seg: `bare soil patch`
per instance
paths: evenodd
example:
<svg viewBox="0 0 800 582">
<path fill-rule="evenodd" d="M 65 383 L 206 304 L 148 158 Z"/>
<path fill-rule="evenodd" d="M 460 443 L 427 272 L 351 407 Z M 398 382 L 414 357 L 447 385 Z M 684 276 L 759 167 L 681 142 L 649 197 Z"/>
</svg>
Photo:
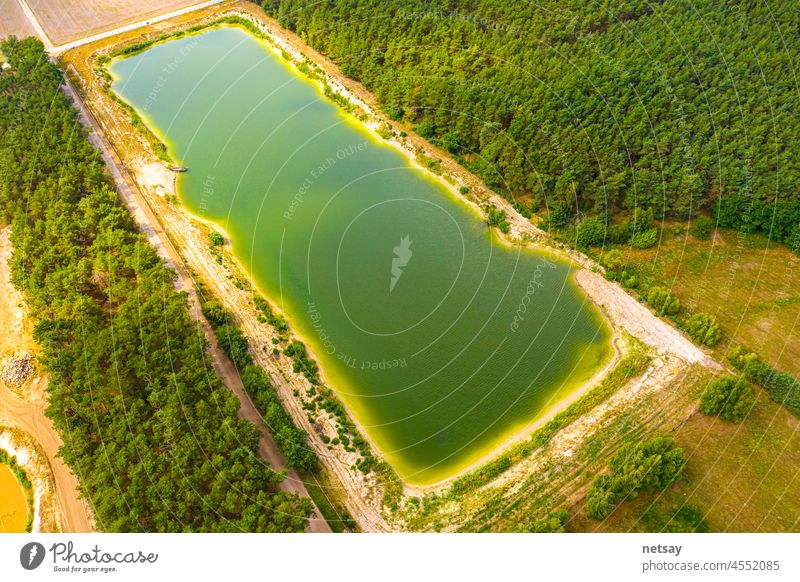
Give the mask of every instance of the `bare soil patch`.
<svg viewBox="0 0 800 582">
<path fill-rule="evenodd" d="M 141 0 L 137 2 L 126 0 L 26 0 L 53 44 L 58 45 L 127 25 L 199 3 L 201 0 Z"/>
<path fill-rule="evenodd" d="M 668 352 L 677 355 L 690 363 L 699 363 L 712 368 L 720 369 L 720 366 L 680 332 L 667 323 L 659 319 L 647 308 L 630 295 L 617 284 L 607 280 L 599 274 L 583 268 L 577 272 L 575 277 L 580 286 L 592 299 L 597 304 L 603 307 L 611 319 L 632 335 L 663 353 Z"/>
<path fill-rule="evenodd" d="M 36 35 L 35 31 L 22 10 L 17 0 L 0 0 L 0 40 L 11 36 L 15 36 L 19 38 Z"/>
</svg>

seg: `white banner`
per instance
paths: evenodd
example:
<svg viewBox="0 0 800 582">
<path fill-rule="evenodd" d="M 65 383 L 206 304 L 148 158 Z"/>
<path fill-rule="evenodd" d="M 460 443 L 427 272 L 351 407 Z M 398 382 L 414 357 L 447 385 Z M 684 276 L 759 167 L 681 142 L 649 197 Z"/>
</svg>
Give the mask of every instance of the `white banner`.
<svg viewBox="0 0 800 582">
<path fill-rule="evenodd" d="M 231 581 L 241 577 L 262 581 L 279 580 L 327 582 L 371 580 L 425 581 L 478 580 L 581 580 L 592 582 L 599 580 L 800 580 L 800 536 L 789 534 L 762 535 L 756 534 L 487 534 L 483 535 L 431 534 L 315 535 L 219 534 L 88 534 L 40 535 L 0 534 L 0 581 L 66 580 L 150 581 L 213 580 Z"/>
</svg>

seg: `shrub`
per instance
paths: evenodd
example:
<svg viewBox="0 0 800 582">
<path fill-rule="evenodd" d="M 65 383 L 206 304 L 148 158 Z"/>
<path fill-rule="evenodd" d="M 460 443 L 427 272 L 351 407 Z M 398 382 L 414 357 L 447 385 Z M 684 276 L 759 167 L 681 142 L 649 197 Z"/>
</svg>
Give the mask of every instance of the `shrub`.
<svg viewBox="0 0 800 582">
<path fill-rule="evenodd" d="M 760 359 L 756 354 L 745 350 L 740 345 L 731 350 L 728 357 L 733 365 L 744 372 L 746 378 L 760 385 L 766 385 L 773 371 L 771 367 Z"/>
<path fill-rule="evenodd" d="M 261 312 L 268 322 L 279 332 L 284 332 L 288 330 L 288 324 L 282 316 L 275 314 L 267 301 L 259 295 L 255 295 L 253 299 L 256 306 Z"/>
<path fill-rule="evenodd" d="M 382 139 L 389 140 L 394 137 L 394 133 L 390 124 L 386 123 L 377 128 L 377 133 Z"/>
<path fill-rule="evenodd" d="M 532 217 L 532 212 L 531 207 L 525 205 L 519 202 L 515 201 L 512 203 L 512 207 L 522 216 L 529 219 Z"/>
<path fill-rule="evenodd" d="M 625 244 L 631 239 L 631 229 L 629 221 L 610 225 L 609 230 L 609 239 L 614 244 Z"/>
<path fill-rule="evenodd" d="M 242 382 L 246 391 L 250 395 L 259 411 L 263 416 L 264 422 L 286 458 L 289 466 L 299 469 L 314 472 L 317 467 L 317 459 L 308 442 L 308 436 L 306 432 L 295 425 L 291 417 L 284 407 L 266 372 L 256 365 L 248 365 L 241 375 Z"/>
<path fill-rule="evenodd" d="M 567 206 L 559 202 L 555 202 L 547 205 L 548 211 L 547 222 L 549 226 L 560 229 L 566 227 L 570 222 L 570 212 Z"/>
<path fill-rule="evenodd" d="M 685 501 L 678 501 L 671 503 L 666 500 L 660 502 L 650 503 L 637 520 L 636 530 L 656 533 L 708 533 L 710 530 L 703 511 L 687 505 Z"/>
<path fill-rule="evenodd" d="M 628 222 L 630 234 L 635 236 L 644 232 L 651 230 L 654 217 L 653 211 L 651 208 L 645 209 L 638 207 L 634 209 Z"/>
<path fill-rule="evenodd" d="M 404 111 L 402 107 L 398 104 L 392 104 L 387 107 L 386 111 L 388 116 L 393 120 L 397 121 L 401 119 L 404 115 Z"/>
<path fill-rule="evenodd" d="M 622 270 L 625 264 L 623 253 L 617 249 L 613 249 L 605 252 L 601 260 L 602 263 L 605 268 L 611 271 L 617 272 Z"/>
<path fill-rule="evenodd" d="M 506 218 L 505 211 L 498 209 L 494 206 L 490 206 L 487 215 L 487 224 L 490 226 L 494 226 L 504 233 L 508 233 L 510 229 L 510 226 Z"/>
<path fill-rule="evenodd" d="M 722 335 L 715 316 L 705 313 L 695 313 L 689 320 L 687 326 L 687 330 L 689 334 L 694 340 L 703 345 L 710 346 L 716 345 L 720 340 Z"/>
<path fill-rule="evenodd" d="M 242 369 L 246 366 L 252 363 L 252 358 L 249 352 L 249 342 L 239 328 L 233 325 L 225 324 L 216 328 L 215 333 L 220 346 L 225 354 L 233 361 L 237 368 Z"/>
<path fill-rule="evenodd" d="M 696 238 L 702 240 L 709 239 L 714 229 L 714 224 L 707 216 L 700 216 L 692 222 L 690 230 L 691 234 Z"/>
<path fill-rule="evenodd" d="M 216 231 L 211 231 L 208 236 L 213 246 L 222 246 L 224 243 L 224 237 Z"/>
<path fill-rule="evenodd" d="M 227 315 L 222 305 L 218 301 L 210 300 L 203 303 L 201 306 L 202 313 L 211 324 L 216 327 L 225 323 L 227 319 Z"/>
<path fill-rule="evenodd" d="M 615 507 L 615 497 L 610 488 L 611 477 L 605 474 L 597 477 L 593 483 L 587 498 L 585 509 L 588 516 L 596 520 L 603 520 L 611 514 Z"/>
<path fill-rule="evenodd" d="M 433 126 L 428 122 L 424 121 L 418 124 L 413 127 L 413 129 L 417 134 L 426 139 L 431 138 L 435 136 L 435 130 Z"/>
<path fill-rule="evenodd" d="M 565 533 L 565 525 L 569 517 L 568 512 L 564 509 L 559 509 L 549 514 L 546 518 L 537 520 L 528 530 L 531 533 Z"/>
<path fill-rule="evenodd" d="M 319 384 L 318 367 L 316 362 L 308 356 L 306 347 L 302 342 L 295 340 L 290 343 L 284 350 L 284 354 L 293 358 L 293 368 L 294 372 L 302 372 L 307 379 L 313 384 Z"/>
<path fill-rule="evenodd" d="M 702 395 L 700 401 L 700 410 L 703 414 L 719 416 L 723 420 L 730 422 L 740 422 L 748 415 L 754 404 L 755 398 L 751 385 L 743 380 L 731 377 L 723 377 L 717 379 L 708 386 Z"/>
<path fill-rule="evenodd" d="M 606 236 L 606 230 L 604 220 L 599 216 L 595 215 L 586 218 L 578 224 L 576 234 L 576 244 L 580 247 L 598 246 L 604 243 Z"/>
<path fill-rule="evenodd" d="M 666 289 L 661 287 L 655 286 L 650 289 L 647 296 L 647 302 L 660 315 L 676 315 L 680 309 L 680 301 L 676 298 Z"/>
<path fill-rule="evenodd" d="M 630 245 L 635 248 L 643 249 L 653 247 L 658 241 L 658 229 L 655 227 L 638 233 L 632 236 L 630 240 Z"/>
<path fill-rule="evenodd" d="M 342 524 L 347 528 L 351 530 L 355 529 L 357 524 L 353 517 L 347 512 L 343 512 L 341 516 Z"/>
<path fill-rule="evenodd" d="M 671 232 L 674 237 L 678 238 L 683 236 L 685 231 L 685 226 L 679 223 L 675 223 L 671 228 Z"/>
<path fill-rule="evenodd" d="M 800 255 L 800 223 L 797 223 L 791 230 L 789 234 L 786 239 L 786 243 L 791 250 L 796 254 Z"/>
<path fill-rule="evenodd" d="M 617 480 L 616 487 L 619 491 L 619 484 L 626 484 L 635 485 L 635 489 L 654 491 L 666 489 L 679 477 L 685 464 L 683 449 L 675 448 L 673 437 L 669 436 L 656 436 L 642 443 L 630 443 L 622 447 L 612 460 L 610 466 L 612 473 L 612 485 Z M 635 470 L 635 474 L 630 474 L 631 470 Z"/>
<path fill-rule="evenodd" d="M 783 404 L 795 414 L 800 416 L 800 382 L 791 375 L 773 370 L 767 385 L 771 398 L 776 402 Z"/>
<path fill-rule="evenodd" d="M 674 446 L 674 440 L 669 436 L 657 436 L 645 442 L 629 443 L 623 446 L 614 457 L 610 464 L 611 473 L 598 476 L 593 483 L 587 499 L 586 512 L 593 519 L 602 520 L 612 512 L 617 502 L 628 497 L 635 497 L 640 490 L 655 491 L 663 490 L 670 486 L 682 473 L 685 463 L 685 456 L 683 450 Z"/>
<path fill-rule="evenodd" d="M 788 374 L 777 371 L 762 360 L 754 353 L 748 352 L 740 347 L 735 347 L 728 356 L 734 366 L 743 371 L 745 378 L 767 389 L 772 400 L 785 406 L 796 415 L 800 417 L 800 381 Z"/>
</svg>

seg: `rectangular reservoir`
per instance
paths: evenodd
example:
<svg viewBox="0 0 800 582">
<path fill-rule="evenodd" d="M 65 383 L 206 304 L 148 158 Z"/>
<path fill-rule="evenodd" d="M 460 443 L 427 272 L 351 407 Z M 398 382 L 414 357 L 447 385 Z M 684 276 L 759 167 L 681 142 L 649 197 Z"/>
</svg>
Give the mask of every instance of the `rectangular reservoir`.
<svg viewBox="0 0 800 582">
<path fill-rule="evenodd" d="M 497 239 L 478 214 L 443 183 L 416 169 L 401 151 L 384 143 L 323 95 L 319 88 L 244 29 L 226 26 L 159 44 L 139 54 L 112 62 L 113 90 L 133 107 L 189 171 L 178 178 L 179 195 L 189 211 L 220 226 L 231 236 L 233 252 L 265 296 L 280 307 L 318 359 L 325 377 L 405 482 L 417 485 L 435 484 L 469 467 L 571 394 L 606 365 L 612 357 L 611 332 L 592 303 L 572 281 L 572 266 L 545 251 L 510 246 Z"/>
</svg>

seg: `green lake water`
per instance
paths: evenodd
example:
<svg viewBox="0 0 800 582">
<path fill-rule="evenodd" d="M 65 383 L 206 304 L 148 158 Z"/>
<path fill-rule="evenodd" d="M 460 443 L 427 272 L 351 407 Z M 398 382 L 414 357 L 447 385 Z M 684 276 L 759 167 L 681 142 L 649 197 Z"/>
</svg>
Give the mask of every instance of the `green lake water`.
<svg viewBox="0 0 800 582">
<path fill-rule="evenodd" d="M 610 332 L 595 308 L 573 283 L 570 266 L 543 251 L 524 250 L 501 244 L 475 211 L 448 191 L 444 185 L 413 167 L 400 152 L 382 143 L 261 42 L 240 28 L 224 27 L 160 44 L 138 55 L 112 62 L 113 89 L 139 112 L 151 128 L 167 143 L 174 158 L 190 169 L 177 182 L 182 201 L 192 213 L 218 224 L 232 238 L 234 252 L 266 297 L 280 307 L 317 356 L 326 377 L 400 475 L 410 483 L 427 485 L 451 476 L 530 423 L 605 365 L 612 355 Z"/>
<path fill-rule="evenodd" d="M 17 533 L 24 532 L 27 521 L 27 502 L 23 488 L 8 466 L 0 462 L 0 533 Z"/>
</svg>

